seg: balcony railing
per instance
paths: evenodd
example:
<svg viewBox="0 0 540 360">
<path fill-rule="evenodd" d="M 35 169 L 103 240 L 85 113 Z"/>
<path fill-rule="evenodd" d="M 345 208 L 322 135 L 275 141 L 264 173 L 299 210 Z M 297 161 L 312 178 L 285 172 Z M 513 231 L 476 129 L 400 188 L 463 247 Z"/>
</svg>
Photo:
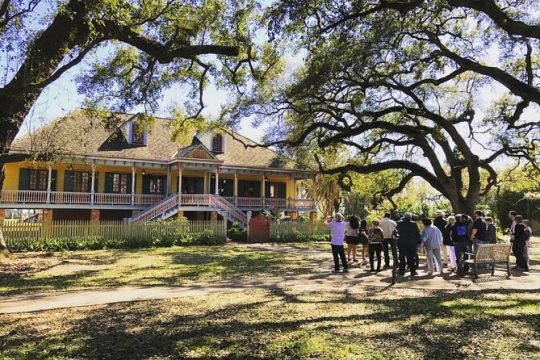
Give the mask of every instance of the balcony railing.
<svg viewBox="0 0 540 360">
<path fill-rule="evenodd" d="M 131 206 L 152 206 L 164 201 L 165 195 L 145 194 L 95 193 L 92 200 L 92 193 L 80 192 L 71 192 L 51 191 L 49 195 L 47 191 L 19 190 L 3 190 L 0 195 L 0 203 L 7 204 L 44 204 L 103 205 L 112 206 L 116 205 Z M 248 210 L 246 209 L 259 210 L 265 208 L 270 208 L 302 210 L 308 211 L 316 208 L 315 201 L 310 199 L 274 198 L 248 197 L 230 197 L 223 197 L 230 203 L 241 209 Z M 210 194 L 182 194 L 181 206 L 209 206 L 212 202 Z"/>
</svg>

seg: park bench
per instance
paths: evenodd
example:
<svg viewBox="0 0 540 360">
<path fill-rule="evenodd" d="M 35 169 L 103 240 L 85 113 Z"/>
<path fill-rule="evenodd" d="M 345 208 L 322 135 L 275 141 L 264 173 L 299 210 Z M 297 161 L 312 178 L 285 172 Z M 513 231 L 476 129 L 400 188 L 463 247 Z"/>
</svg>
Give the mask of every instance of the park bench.
<svg viewBox="0 0 540 360">
<path fill-rule="evenodd" d="M 511 277 L 510 268 L 510 256 L 511 244 L 503 243 L 501 244 L 481 244 L 477 246 L 474 253 L 467 253 L 461 254 L 459 261 L 460 273 L 463 274 L 463 267 L 465 264 L 469 265 L 469 269 L 472 269 L 475 279 L 478 279 L 478 265 L 486 264 L 491 266 L 492 271 L 491 275 L 494 276 L 495 264 L 500 263 L 506 263 L 507 267 L 507 276 Z M 464 259 L 464 255 L 468 255 L 470 259 Z"/>
</svg>

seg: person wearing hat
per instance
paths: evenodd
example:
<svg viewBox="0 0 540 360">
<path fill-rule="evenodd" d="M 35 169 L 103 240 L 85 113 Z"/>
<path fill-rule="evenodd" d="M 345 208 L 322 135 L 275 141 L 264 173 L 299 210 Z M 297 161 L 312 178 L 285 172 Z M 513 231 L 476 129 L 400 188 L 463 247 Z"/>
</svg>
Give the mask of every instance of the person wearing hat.
<svg viewBox="0 0 540 360">
<path fill-rule="evenodd" d="M 344 248 L 345 230 L 346 224 L 343 220 L 343 215 L 337 212 L 332 219 L 332 217 L 327 218 L 324 223 L 326 226 L 330 228 L 331 234 L 331 244 L 333 257 L 335 266 L 334 268 L 334 272 L 340 272 L 340 264 L 339 260 L 340 258 L 343 265 L 343 272 L 348 272 L 348 262 L 347 264 Z"/>
</svg>

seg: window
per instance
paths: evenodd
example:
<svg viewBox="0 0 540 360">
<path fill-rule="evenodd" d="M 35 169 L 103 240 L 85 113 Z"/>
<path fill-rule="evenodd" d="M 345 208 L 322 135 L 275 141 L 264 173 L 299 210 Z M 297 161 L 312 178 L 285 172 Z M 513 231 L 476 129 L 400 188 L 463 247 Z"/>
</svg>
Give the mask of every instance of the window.
<svg viewBox="0 0 540 360">
<path fill-rule="evenodd" d="M 152 177 L 151 179 L 150 177 L 149 189 L 149 193 L 152 194 L 163 194 L 164 192 L 164 182 L 162 177 Z"/>
<path fill-rule="evenodd" d="M 132 144 L 143 145 L 145 144 L 145 131 L 144 126 L 138 123 L 134 122 L 132 124 Z"/>
<path fill-rule="evenodd" d="M 91 182 L 90 183 L 91 175 L 91 174 L 87 172 L 73 172 L 73 191 L 76 192 L 90 192 L 90 188 Z"/>
<path fill-rule="evenodd" d="M 113 178 L 112 185 L 112 192 L 119 193 L 124 193 L 122 194 L 128 193 L 128 175 L 126 174 L 118 174 L 114 173 L 116 174 L 112 174 Z"/>
<path fill-rule="evenodd" d="M 223 139 L 222 135 L 218 134 L 216 134 L 212 139 L 212 151 L 214 152 L 218 152 L 222 153 L 223 151 Z"/>
<path fill-rule="evenodd" d="M 48 176 L 48 171 L 46 170 L 37 170 L 31 169 L 29 172 L 29 185 L 28 189 L 31 190 L 40 190 L 45 191 L 47 190 Z"/>
</svg>

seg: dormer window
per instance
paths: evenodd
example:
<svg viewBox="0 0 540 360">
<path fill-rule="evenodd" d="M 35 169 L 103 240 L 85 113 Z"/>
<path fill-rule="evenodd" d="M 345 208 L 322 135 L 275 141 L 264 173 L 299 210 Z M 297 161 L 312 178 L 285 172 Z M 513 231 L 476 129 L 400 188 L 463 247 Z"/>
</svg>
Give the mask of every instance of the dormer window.
<svg viewBox="0 0 540 360">
<path fill-rule="evenodd" d="M 212 141 L 212 151 L 216 153 L 223 153 L 223 138 L 221 134 L 217 134 L 213 136 Z"/>
<path fill-rule="evenodd" d="M 135 145 L 145 145 L 145 128 L 143 125 L 136 122 L 132 123 L 131 139 L 131 143 Z"/>
</svg>

